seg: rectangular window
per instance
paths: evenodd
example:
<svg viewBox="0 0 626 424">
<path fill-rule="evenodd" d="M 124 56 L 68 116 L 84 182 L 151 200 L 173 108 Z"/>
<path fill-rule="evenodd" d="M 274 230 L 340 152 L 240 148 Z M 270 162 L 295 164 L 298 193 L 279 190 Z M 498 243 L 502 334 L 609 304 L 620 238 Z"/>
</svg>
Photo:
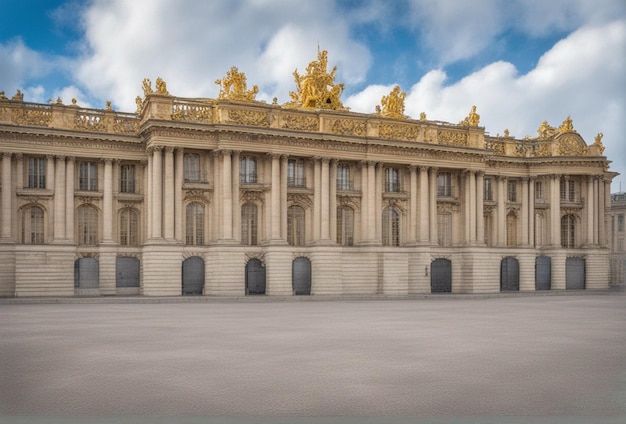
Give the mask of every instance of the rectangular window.
<svg viewBox="0 0 626 424">
<path fill-rule="evenodd" d="M 399 170 L 396 168 L 385 168 L 385 192 L 400 192 Z"/>
<path fill-rule="evenodd" d="M 39 188 L 43 189 L 46 185 L 46 158 L 32 157 L 34 158 L 28 158 L 28 188 Z"/>
<path fill-rule="evenodd" d="M 560 200 L 567 202 L 575 202 L 575 181 L 571 180 L 560 180 Z"/>
<path fill-rule="evenodd" d="M 256 159 L 252 157 L 240 157 L 240 183 L 248 184 L 252 184 L 257 183 L 256 163 Z"/>
<path fill-rule="evenodd" d="M 493 201 L 493 190 L 492 179 L 490 178 L 485 178 L 484 181 L 484 200 L 489 201 Z"/>
<path fill-rule="evenodd" d="M 535 201 L 538 203 L 543 203 L 544 197 L 543 190 L 543 186 L 542 182 L 535 182 Z"/>
<path fill-rule="evenodd" d="M 96 162 L 80 162 L 79 167 L 79 190 L 84 191 L 97 191 L 98 187 L 97 174 L 97 166 Z"/>
<path fill-rule="evenodd" d="M 337 168 L 337 190 L 352 190 L 353 188 L 352 184 L 350 180 L 350 169 L 349 165 L 345 164 L 340 164 Z"/>
<path fill-rule="evenodd" d="M 183 157 L 184 178 L 185 182 L 201 182 L 200 158 L 199 154 L 192 154 L 186 153 Z"/>
<path fill-rule="evenodd" d="M 624 230 L 624 214 L 618 214 L 617 220 L 618 232 L 623 232 Z"/>
<path fill-rule="evenodd" d="M 437 195 L 441 197 L 452 197 L 452 174 L 449 172 L 442 172 L 437 175 Z"/>
<path fill-rule="evenodd" d="M 120 170 L 120 192 L 125 193 L 135 193 L 136 186 L 135 173 L 135 165 L 127 164 L 125 165 L 121 165 Z"/>
<path fill-rule="evenodd" d="M 305 187 L 306 185 L 305 177 L 304 172 L 304 160 L 289 159 L 288 162 L 288 176 L 287 174 L 288 182 L 287 180 L 288 187 Z"/>
<path fill-rule="evenodd" d="M 517 186 L 517 181 L 513 180 L 507 182 L 507 198 L 509 202 L 517 202 L 516 190 Z"/>
<path fill-rule="evenodd" d="M 437 214 L 437 224 L 438 242 L 439 246 L 451 246 L 452 242 L 452 218 L 451 214 L 447 214 Z"/>
</svg>

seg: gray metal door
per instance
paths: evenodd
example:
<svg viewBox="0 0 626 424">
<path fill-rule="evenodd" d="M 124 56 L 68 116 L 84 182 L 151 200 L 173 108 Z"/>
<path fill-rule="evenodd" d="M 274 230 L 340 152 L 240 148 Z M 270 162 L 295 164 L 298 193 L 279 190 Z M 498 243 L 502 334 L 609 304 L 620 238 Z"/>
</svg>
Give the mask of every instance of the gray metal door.
<svg viewBox="0 0 626 424">
<path fill-rule="evenodd" d="M 251 259 L 246 265 L 246 294 L 257 294 L 261 295 L 265 294 L 266 288 L 266 274 L 265 269 L 262 263 L 259 259 Z"/>
<path fill-rule="evenodd" d="M 140 286 L 140 263 L 138 259 L 133 257 L 118 257 L 116 260 L 116 288 L 127 288 L 129 287 L 136 288 Z"/>
<path fill-rule="evenodd" d="M 501 291 L 519 291 L 519 263 L 517 259 L 513 257 L 507 257 L 502 259 L 501 264 L 501 276 L 500 280 L 501 286 Z"/>
<path fill-rule="evenodd" d="M 310 295 L 311 291 L 311 264 L 309 259 L 304 257 L 299 257 L 294 260 L 292 264 L 292 279 L 293 291 L 295 295 Z"/>
<path fill-rule="evenodd" d="M 437 258 L 431 264 L 431 293 L 450 293 L 452 290 L 452 278 L 451 261 L 443 258 Z"/>
<path fill-rule="evenodd" d="M 201 295 L 203 291 L 205 271 L 204 261 L 201 257 L 193 256 L 195 257 L 190 257 L 184 260 L 182 266 L 182 295 Z"/>
<path fill-rule="evenodd" d="M 535 290 L 551 290 L 551 257 L 547 256 L 536 256 L 535 275 Z"/>
<path fill-rule="evenodd" d="M 584 258 L 580 257 L 568 257 L 566 260 L 566 289 L 585 289 L 585 262 Z"/>
<path fill-rule="evenodd" d="M 75 270 L 74 275 L 75 281 L 74 288 L 86 289 L 99 288 L 99 264 L 97 259 L 93 258 L 81 258 L 75 261 Z"/>
</svg>

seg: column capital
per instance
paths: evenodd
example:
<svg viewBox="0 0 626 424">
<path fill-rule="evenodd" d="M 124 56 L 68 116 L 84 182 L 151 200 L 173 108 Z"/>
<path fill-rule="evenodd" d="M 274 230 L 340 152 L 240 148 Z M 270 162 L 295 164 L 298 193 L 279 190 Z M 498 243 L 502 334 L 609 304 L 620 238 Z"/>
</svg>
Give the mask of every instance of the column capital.
<svg viewBox="0 0 626 424">
<path fill-rule="evenodd" d="M 422 172 L 428 172 L 429 168 L 429 167 L 423 165 L 419 165 L 421 166 L 418 166 L 419 171 Z"/>
<path fill-rule="evenodd" d="M 47 154 L 46 157 L 46 159 L 50 160 L 51 159 L 55 159 L 55 155 L 49 154 Z"/>
<path fill-rule="evenodd" d="M 165 146 L 165 152 L 169 154 L 173 154 L 173 153 L 175 149 L 175 147 L 173 146 Z"/>
<path fill-rule="evenodd" d="M 20 151 L 20 153 L 16 153 L 14 156 L 17 162 L 18 161 L 22 161 L 23 159 L 23 155 Z"/>
<path fill-rule="evenodd" d="M 280 153 L 271 152 L 266 154 L 266 157 L 273 160 L 274 159 L 280 159 L 281 155 Z"/>
<path fill-rule="evenodd" d="M 409 169 L 411 173 L 415 173 L 417 170 L 418 166 L 414 164 L 410 164 L 408 167 L 408 169 Z"/>
<path fill-rule="evenodd" d="M 68 162 L 74 162 L 76 159 L 76 157 L 74 156 L 67 156 L 66 159 Z"/>
<path fill-rule="evenodd" d="M 534 176 L 530 176 L 527 178 L 531 181 L 529 182 L 533 182 L 537 180 L 537 176 L 532 175 Z"/>
<path fill-rule="evenodd" d="M 111 158 L 102 158 L 101 157 L 100 162 L 102 162 L 106 164 L 111 164 L 113 163 L 113 159 Z"/>
<path fill-rule="evenodd" d="M 0 153 L 0 155 L 2 158 L 7 157 L 11 158 L 12 156 L 12 152 L 8 152 L 4 151 Z"/>
<path fill-rule="evenodd" d="M 485 175 L 485 171 L 481 170 L 477 171 L 476 170 L 476 175 L 479 177 L 484 177 Z"/>
<path fill-rule="evenodd" d="M 322 157 L 321 160 L 322 163 L 325 164 L 329 164 L 331 159 L 327 157 Z"/>
<path fill-rule="evenodd" d="M 153 152 L 159 152 L 163 150 L 164 146 L 158 145 L 154 145 L 152 146 L 151 147 Z"/>
<path fill-rule="evenodd" d="M 500 175 L 495 175 L 495 178 L 497 182 L 504 181 L 506 181 L 508 178 L 506 176 Z"/>
<path fill-rule="evenodd" d="M 436 175 L 438 172 L 439 168 L 437 167 L 430 167 L 429 169 L 429 173 L 432 175 Z"/>
<path fill-rule="evenodd" d="M 65 155 L 57 155 L 55 156 L 57 160 L 62 161 L 63 161 L 67 158 L 66 157 Z"/>
<path fill-rule="evenodd" d="M 142 167 L 146 167 L 148 163 L 148 160 L 147 159 L 143 159 L 139 161 L 139 163 Z"/>
</svg>

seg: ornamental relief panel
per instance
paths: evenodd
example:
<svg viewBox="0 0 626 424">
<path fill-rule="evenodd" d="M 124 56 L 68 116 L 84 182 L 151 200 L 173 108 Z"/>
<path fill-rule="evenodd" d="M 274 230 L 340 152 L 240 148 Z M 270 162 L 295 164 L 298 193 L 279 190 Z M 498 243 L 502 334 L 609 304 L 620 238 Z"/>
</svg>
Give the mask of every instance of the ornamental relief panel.
<svg viewBox="0 0 626 424">
<path fill-rule="evenodd" d="M 252 110 L 240 110 L 228 109 L 228 115 L 229 123 L 244 125 L 249 126 L 268 127 L 270 126 L 269 119 L 267 112 L 256 111 Z"/>
<path fill-rule="evenodd" d="M 533 151 L 533 156 L 536 157 L 546 157 L 551 156 L 551 143 L 540 143 L 536 145 L 535 144 Z"/>
<path fill-rule="evenodd" d="M 74 129 L 93 131 L 102 132 L 106 131 L 106 126 L 104 120 L 104 115 L 96 114 L 92 114 L 83 113 L 79 114 L 76 114 L 74 120 Z"/>
<path fill-rule="evenodd" d="M 280 116 L 281 122 L 281 128 L 286 129 L 299 130 L 304 131 L 315 132 L 319 131 L 319 122 L 317 117 L 311 116 L 305 116 L 293 114 L 285 114 Z"/>
<path fill-rule="evenodd" d="M 384 199 L 383 202 L 383 208 L 388 207 L 396 208 L 396 209 L 400 210 L 402 214 L 406 214 L 408 209 L 407 206 L 407 201 L 404 199 L 394 198 L 390 198 L 388 199 Z"/>
<path fill-rule="evenodd" d="M 346 119 L 333 119 L 330 126 L 332 134 L 346 135 L 365 136 L 367 129 L 367 125 L 365 121 L 361 121 Z"/>
<path fill-rule="evenodd" d="M 456 146 L 468 146 L 468 134 L 466 133 L 454 131 L 444 130 L 438 130 L 437 135 L 437 139 L 440 144 L 444 144 Z"/>
<path fill-rule="evenodd" d="M 391 139 L 409 141 L 414 141 L 418 140 L 420 135 L 421 127 L 417 125 L 384 124 L 379 125 L 379 137 L 386 139 Z"/>
<path fill-rule="evenodd" d="M 586 156 L 587 148 L 586 144 L 582 140 L 579 136 L 569 134 L 558 137 L 557 146 L 557 154 L 561 156 Z"/>
<path fill-rule="evenodd" d="M 197 189 L 192 189 L 190 190 L 185 190 L 184 196 L 184 200 L 189 202 L 193 201 L 197 201 L 207 203 L 211 203 L 211 193 L 207 192 L 207 190 Z"/>
<path fill-rule="evenodd" d="M 438 201 L 437 204 L 437 212 L 440 213 L 455 213 L 459 212 L 459 206 L 458 202 L 446 202 Z"/>
<path fill-rule="evenodd" d="M 339 195 L 341 196 L 337 196 L 337 206 L 346 206 L 351 208 L 355 211 L 360 211 L 361 207 L 361 200 L 359 197 L 353 196 Z"/>
<path fill-rule="evenodd" d="M 212 108 L 211 106 L 183 104 L 173 104 L 171 119 L 175 121 L 200 122 L 211 123 L 212 119 Z"/>
<path fill-rule="evenodd" d="M 287 198 L 288 203 L 289 203 L 302 206 L 306 209 L 307 208 L 311 208 L 313 204 L 311 197 L 310 195 L 299 193 L 288 193 Z"/>
<path fill-rule="evenodd" d="M 16 124 L 21 125 L 26 125 L 41 126 L 45 127 L 49 126 L 52 120 L 52 114 L 51 110 L 43 110 L 20 108 L 18 109 L 13 109 L 12 114 L 12 119 Z"/>
<path fill-rule="evenodd" d="M 264 199 L 264 192 L 260 191 L 241 189 L 240 192 L 240 201 L 243 205 L 243 203 L 263 203 Z"/>
</svg>

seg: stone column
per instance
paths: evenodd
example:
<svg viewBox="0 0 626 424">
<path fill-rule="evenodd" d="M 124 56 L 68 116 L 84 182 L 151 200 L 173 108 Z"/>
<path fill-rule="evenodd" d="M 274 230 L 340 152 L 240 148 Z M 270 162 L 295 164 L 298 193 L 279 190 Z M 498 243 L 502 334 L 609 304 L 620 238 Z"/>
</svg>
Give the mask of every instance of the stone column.
<svg viewBox="0 0 626 424">
<path fill-rule="evenodd" d="M 375 190 L 374 198 L 375 200 L 375 208 L 374 212 L 375 222 L 375 239 L 377 244 L 380 244 L 382 241 L 382 200 L 383 186 L 384 170 L 382 162 L 377 162 L 375 169 L 375 184 L 374 182 Z"/>
<path fill-rule="evenodd" d="M 599 211 L 597 218 L 599 230 L 599 243 L 600 247 L 607 247 L 606 225 L 604 224 L 606 217 L 605 213 L 606 209 L 610 209 L 610 179 L 605 179 L 602 177 L 600 177 L 600 197 L 598 197 Z"/>
<path fill-rule="evenodd" d="M 2 155 L 2 219 L 1 238 L 7 240 L 11 238 L 12 212 L 12 184 L 11 175 L 12 177 L 11 168 L 11 153 L 7 152 L 3 152 Z"/>
<path fill-rule="evenodd" d="M 223 238 L 223 172 L 222 167 L 223 163 L 222 156 L 222 151 L 216 150 L 212 151 L 213 165 L 213 180 L 214 191 L 212 199 L 213 201 L 211 205 L 214 212 L 214 218 L 212 223 L 215 229 L 212 239 L 219 239 Z"/>
<path fill-rule="evenodd" d="M 478 245 L 484 245 L 485 236 L 484 215 L 484 175 L 485 175 L 483 171 L 479 171 L 477 174 L 476 187 L 477 185 L 476 196 L 476 237 Z"/>
<path fill-rule="evenodd" d="M 240 190 L 240 151 L 234 151 L 232 159 L 232 210 L 233 228 L 232 232 L 234 240 L 241 241 L 241 213 Z"/>
<path fill-rule="evenodd" d="M 280 170 L 280 154 L 271 154 L 271 228 L 271 240 L 278 240 L 281 238 L 280 231 L 281 227 L 280 194 L 281 175 Z"/>
<path fill-rule="evenodd" d="M 222 186 L 223 190 L 223 223 L 224 239 L 233 239 L 233 230 L 232 226 L 233 222 L 232 215 L 232 204 L 233 200 L 232 185 L 232 174 L 231 151 L 224 151 L 223 154 L 222 168 L 223 172 L 223 182 Z"/>
<path fill-rule="evenodd" d="M 66 238 L 72 242 L 74 239 L 74 202 L 75 180 L 75 157 L 68 157 L 66 161 L 66 188 L 65 195 L 66 205 L 65 209 L 66 227 Z"/>
<path fill-rule="evenodd" d="M 477 225 L 476 227 L 477 219 L 476 200 L 477 196 L 476 177 L 476 171 L 469 171 L 470 195 L 469 199 L 470 207 L 470 244 L 475 245 L 477 244 Z M 482 192 L 482 186 L 481 189 Z"/>
<path fill-rule="evenodd" d="M 371 161 L 368 164 L 368 234 L 368 239 L 370 243 L 376 241 L 376 227 L 375 222 L 380 218 L 376 216 L 376 179 L 375 162 Z"/>
<path fill-rule="evenodd" d="M 52 155 L 47 155 L 46 157 L 47 161 L 46 166 L 46 188 L 50 190 L 54 190 L 55 186 L 55 157 Z"/>
<path fill-rule="evenodd" d="M 321 237 L 321 170 L 321 158 L 315 156 L 314 161 L 314 184 L 313 217 L 313 240 L 318 241 Z"/>
<path fill-rule="evenodd" d="M 368 229 L 369 227 L 369 212 L 368 208 L 369 204 L 368 176 L 368 161 L 361 161 L 361 196 L 362 194 L 361 203 L 361 221 L 360 238 L 360 242 L 362 242 L 369 239 Z"/>
<path fill-rule="evenodd" d="M 529 245 L 534 248 L 536 244 L 535 241 L 535 187 L 536 177 L 530 177 L 529 182 L 529 190 L 528 213 L 528 235 Z"/>
<path fill-rule="evenodd" d="M 163 190 L 162 179 L 163 172 L 162 171 L 162 146 L 155 146 L 153 150 L 152 169 L 152 235 L 153 238 L 162 238 L 162 194 Z"/>
<path fill-rule="evenodd" d="M 409 209 L 410 209 L 408 230 L 409 232 L 407 239 L 407 242 L 411 244 L 415 244 L 417 240 L 417 230 L 418 226 L 417 217 L 417 199 L 418 195 L 417 178 L 417 165 L 409 165 L 410 181 L 410 204 Z"/>
<path fill-rule="evenodd" d="M 280 201 L 280 217 L 281 215 L 280 238 L 286 241 L 287 237 L 287 190 L 288 168 L 288 155 L 282 155 L 281 158 Z"/>
<path fill-rule="evenodd" d="M 164 162 L 165 170 L 163 179 L 164 183 L 163 219 L 164 223 L 163 228 L 163 235 L 166 240 L 174 240 L 174 214 L 175 216 L 174 207 L 174 148 L 168 145 L 165 149 Z"/>
<path fill-rule="evenodd" d="M 53 231 L 54 237 L 54 241 L 66 240 L 65 227 L 66 222 L 65 209 L 65 189 L 65 172 L 66 168 L 65 160 L 65 156 L 57 156 L 55 167 L 54 212 L 54 227 Z"/>
<path fill-rule="evenodd" d="M 522 178 L 521 203 L 521 225 L 522 229 L 521 234 L 521 245 L 525 247 L 529 245 L 529 234 L 527 230 L 529 222 L 529 199 L 528 192 L 529 178 Z"/>
<path fill-rule="evenodd" d="M 153 237 L 152 232 L 152 216 L 153 212 L 152 197 L 153 196 L 152 189 L 153 160 L 152 148 L 147 149 L 147 165 L 144 169 L 145 183 L 145 198 L 144 202 L 146 215 L 146 221 L 145 225 L 146 233 L 146 239 L 149 239 Z"/>
<path fill-rule="evenodd" d="M 112 234 L 113 223 L 112 220 L 113 207 L 112 202 L 113 195 L 112 172 L 112 159 L 105 159 L 104 164 L 103 198 L 103 243 L 113 243 Z"/>
<path fill-rule="evenodd" d="M 184 178 L 184 152 L 183 148 L 177 148 L 175 155 L 174 188 L 174 215 L 175 219 L 174 234 L 175 239 L 180 242 L 184 242 L 185 236 L 183 229 L 183 211 L 184 213 L 183 204 L 183 193 L 182 189 Z"/>
<path fill-rule="evenodd" d="M 430 168 L 429 173 L 429 202 L 430 208 L 429 210 L 430 242 L 433 246 L 438 244 L 437 213 L 437 182 L 438 168 Z"/>
<path fill-rule="evenodd" d="M 429 244 L 429 220 L 428 220 L 430 212 L 430 200 L 428 178 L 428 167 L 420 166 L 419 169 L 419 182 L 420 186 L 419 191 L 418 205 L 419 211 L 419 238 L 420 244 Z"/>
<path fill-rule="evenodd" d="M 322 158 L 321 163 L 321 176 L 320 180 L 321 190 L 320 202 L 321 212 L 321 235 L 320 239 L 324 240 L 328 240 L 330 237 L 329 224 L 330 226 L 329 213 L 329 167 L 330 159 L 326 158 Z"/>
<path fill-rule="evenodd" d="M 20 189 L 24 188 L 24 182 L 23 184 L 24 177 L 23 158 L 23 154 L 21 153 L 17 153 L 16 155 L 15 153 L 16 163 L 16 189 Z"/>
<path fill-rule="evenodd" d="M 335 243 L 337 239 L 337 197 L 336 193 L 337 189 L 337 160 L 333 159 L 330 163 L 329 190 L 329 205 L 330 239 Z"/>
<path fill-rule="evenodd" d="M 505 188 L 506 184 L 506 177 L 500 176 L 496 176 L 497 186 L 497 211 L 496 215 L 497 241 L 496 246 L 506 246 L 506 192 Z"/>
<path fill-rule="evenodd" d="M 594 176 L 587 176 L 587 190 L 585 206 L 587 212 L 586 217 L 587 230 L 586 241 L 587 245 L 594 245 L 594 209 L 597 202 L 594 198 Z"/>
<path fill-rule="evenodd" d="M 465 229 L 464 240 L 466 244 L 471 244 L 472 239 L 471 232 L 471 228 L 474 224 L 471 218 L 472 213 L 471 210 L 471 203 L 472 194 L 470 184 L 470 180 L 473 179 L 473 174 L 471 174 L 469 170 L 462 171 L 464 186 L 463 207 L 465 222 Z"/>
<path fill-rule="evenodd" d="M 560 213 L 560 175 L 550 175 L 550 211 L 551 243 L 552 247 L 560 247 L 561 243 Z"/>
</svg>

